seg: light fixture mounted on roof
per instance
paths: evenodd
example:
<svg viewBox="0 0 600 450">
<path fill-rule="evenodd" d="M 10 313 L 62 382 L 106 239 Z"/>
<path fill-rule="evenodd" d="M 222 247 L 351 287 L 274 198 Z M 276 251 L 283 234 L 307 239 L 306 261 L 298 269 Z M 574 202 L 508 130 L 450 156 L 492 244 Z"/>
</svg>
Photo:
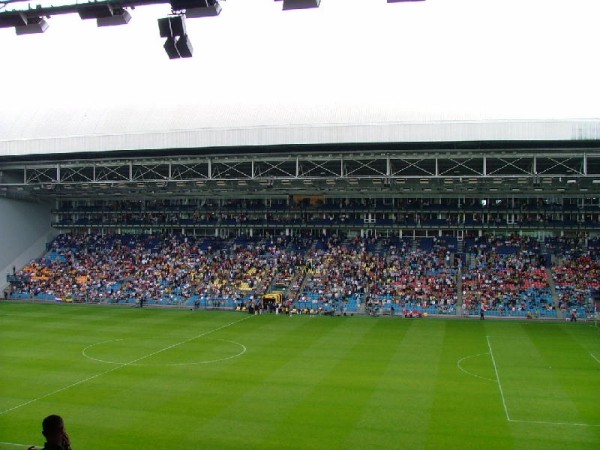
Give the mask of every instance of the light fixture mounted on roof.
<svg viewBox="0 0 600 450">
<path fill-rule="evenodd" d="M 218 0 L 171 0 L 170 3 L 173 11 L 184 11 L 187 18 L 207 17 L 218 16 L 222 9 Z"/>
<path fill-rule="evenodd" d="M 38 15 L 26 14 L 26 11 L 11 11 L 9 12 L 3 12 L 0 16 L 0 28 L 9 28 L 14 27 L 17 35 L 40 33 L 43 33 L 48 28 L 48 24 L 42 15 Z"/>
<path fill-rule="evenodd" d="M 222 10 L 218 0 L 95 0 L 81 3 L 75 0 L 75 3 L 56 6 L 44 6 L 40 5 L 26 10 L 0 10 L 0 28 L 15 28 L 17 35 L 25 34 L 42 33 L 49 27 L 45 19 L 53 15 L 78 13 L 83 20 L 96 19 L 98 27 L 127 24 L 131 18 L 128 9 L 146 5 L 162 3 L 170 3 L 173 12 L 183 20 L 184 16 L 189 18 L 218 16 Z M 167 40 L 165 48 L 170 58 L 190 57 L 192 53 L 192 47 L 187 34 L 166 35 Z M 283 2 L 283 10 L 319 8 L 321 0 L 274 0 Z M 422 1 L 425 0 L 386 0 L 390 3 Z"/>
<path fill-rule="evenodd" d="M 193 48 L 186 31 L 185 21 L 185 17 L 192 18 L 218 16 L 222 10 L 218 0 L 170 0 L 172 10 L 175 14 L 166 18 L 158 19 L 160 35 L 166 38 L 164 48 L 170 59 L 187 58 L 192 57 L 193 53 Z"/>
<path fill-rule="evenodd" d="M 11 12 L 3 12 L 0 16 L 0 28 L 6 28 L 20 26 L 27 26 L 27 19 L 24 13 L 20 12 L 13 11 Z"/>
<path fill-rule="evenodd" d="M 44 33 L 49 26 L 45 19 L 42 17 L 27 17 L 27 24 L 20 26 L 15 26 L 16 35 Z"/>
<path fill-rule="evenodd" d="M 187 58 L 191 57 L 193 53 L 193 48 L 186 31 L 185 20 L 184 15 L 180 13 L 175 15 L 164 18 L 158 19 L 158 23 L 160 36 L 166 38 L 165 44 L 163 46 L 170 59 Z"/>
<path fill-rule="evenodd" d="M 321 0 L 283 0 L 283 10 L 304 9 L 314 8 L 318 8 L 320 4 Z M 274 0 L 277 1 L 281 0 Z"/>
<path fill-rule="evenodd" d="M 115 8 L 112 15 L 107 17 L 99 18 L 97 20 L 97 27 L 111 26 L 122 25 L 126 24 L 130 21 L 131 17 L 128 11 L 122 8 Z"/>
<path fill-rule="evenodd" d="M 128 11 L 121 7 L 115 6 L 108 3 L 94 3 L 90 4 L 84 4 L 78 7 L 78 15 L 84 20 L 91 19 L 96 19 L 98 27 L 121 25 L 126 24 L 130 21 L 131 17 Z"/>
<path fill-rule="evenodd" d="M 0 28 L 15 28 L 15 32 L 20 35 L 25 34 L 42 33 L 48 29 L 48 24 L 42 16 L 28 16 L 25 11 L 8 11 L 0 13 Z"/>
</svg>

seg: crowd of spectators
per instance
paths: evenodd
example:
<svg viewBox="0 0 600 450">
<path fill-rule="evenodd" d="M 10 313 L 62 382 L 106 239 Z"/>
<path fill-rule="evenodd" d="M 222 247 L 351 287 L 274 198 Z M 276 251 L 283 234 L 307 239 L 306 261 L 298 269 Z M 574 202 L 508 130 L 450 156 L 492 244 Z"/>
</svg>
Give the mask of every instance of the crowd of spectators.
<svg viewBox="0 0 600 450">
<path fill-rule="evenodd" d="M 288 244 L 283 238 L 268 242 L 237 243 L 229 242 L 226 248 L 220 240 L 197 240 L 191 237 L 179 236 L 146 235 L 138 236 L 61 235 L 52 245 L 46 256 L 25 266 L 20 273 L 25 280 L 16 290 L 34 297 L 42 295 L 73 301 L 118 301 L 181 303 L 194 297 L 236 301 L 248 292 L 263 294 L 274 276 L 293 272 L 298 263 L 296 254 L 283 251 L 282 247 Z"/>
<path fill-rule="evenodd" d="M 538 312 L 554 310 L 554 306 L 545 265 L 546 260 L 541 256 L 539 242 L 531 238 L 512 236 L 506 238 L 491 237 L 474 240 L 471 244 L 469 255 L 462 274 L 462 285 L 463 307 L 467 312 L 476 312 L 483 308 L 488 311 L 506 315 L 518 312 L 526 314 L 534 306 L 538 306 Z"/>
<path fill-rule="evenodd" d="M 600 253 L 578 241 L 565 239 L 542 242 L 532 238 L 515 236 L 466 239 L 461 252 L 443 239 L 429 239 L 428 245 L 416 245 L 414 240 L 394 237 L 301 237 L 239 238 L 226 240 L 171 234 L 129 235 L 65 234 L 52 241 L 47 255 L 28 264 L 17 274 L 20 281 L 12 286 L 12 297 L 56 299 L 79 302 L 110 302 L 176 304 L 205 304 L 236 306 L 254 302 L 275 288 L 285 293 L 291 307 L 294 302 L 314 305 L 314 310 L 330 310 L 352 301 L 365 306 L 368 311 L 388 312 L 412 310 L 434 313 L 454 313 L 459 305 L 466 314 L 478 314 L 481 309 L 501 315 L 523 315 L 533 313 L 550 316 L 558 309 L 585 308 L 594 289 L 600 289 Z"/>
<path fill-rule="evenodd" d="M 590 292 L 598 292 L 600 289 L 600 258 L 592 256 L 593 252 L 587 252 L 572 258 L 561 258 L 559 264 L 554 267 L 553 276 L 560 309 L 564 310 L 579 309 L 585 309 L 589 302 Z"/>
</svg>

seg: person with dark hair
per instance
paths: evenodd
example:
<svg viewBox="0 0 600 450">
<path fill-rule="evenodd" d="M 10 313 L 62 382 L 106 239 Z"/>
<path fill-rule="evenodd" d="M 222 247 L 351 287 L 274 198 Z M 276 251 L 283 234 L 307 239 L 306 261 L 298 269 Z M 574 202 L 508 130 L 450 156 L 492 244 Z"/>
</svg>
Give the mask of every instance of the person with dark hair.
<svg viewBox="0 0 600 450">
<path fill-rule="evenodd" d="M 574 309 L 572 309 L 571 312 L 570 321 L 572 322 L 576 322 L 577 320 L 577 311 Z"/>
<path fill-rule="evenodd" d="M 46 441 L 42 450 L 71 450 L 70 443 L 70 439 L 65 429 L 62 417 L 57 415 L 49 415 L 42 421 L 42 433 L 46 440 Z M 35 450 L 36 446 L 28 447 L 28 450 Z"/>
</svg>

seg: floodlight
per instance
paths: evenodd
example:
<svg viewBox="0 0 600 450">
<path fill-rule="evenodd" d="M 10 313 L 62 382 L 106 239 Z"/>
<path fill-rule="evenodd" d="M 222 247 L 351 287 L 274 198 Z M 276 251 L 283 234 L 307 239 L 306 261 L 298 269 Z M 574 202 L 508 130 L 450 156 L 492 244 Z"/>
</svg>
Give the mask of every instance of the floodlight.
<svg viewBox="0 0 600 450">
<path fill-rule="evenodd" d="M 186 29 L 184 17 L 183 15 L 175 15 L 164 18 L 158 19 L 159 32 L 161 37 L 167 37 L 182 36 L 187 34 Z"/>
<path fill-rule="evenodd" d="M 321 0 L 283 0 L 283 10 L 299 9 L 318 8 Z"/>
<path fill-rule="evenodd" d="M 45 32 L 49 25 L 44 18 L 40 17 L 27 17 L 27 24 L 22 26 L 16 26 L 15 29 L 17 35 L 42 33 Z"/>
<path fill-rule="evenodd" d="M 179 58 L 179 55 L 176 48 L 175 41 L 176 37 L 168 37 L 163 46 L 170 60 L 171 59 L 175 59 Z"/>
<path fill-rule="evenodd" d="M 111 5 L 106 3 L 102 4 L 98 3 L 99 4 L 86 4 L 79 6 L 77 10 L 82 20 L 96 19 L 98 27 L 122 25 L 128 23 L 131 18 L 129 12 L 121 7 L 114 7 Z"/>
<path fill-rule="evenodd" d="M 185 15 L 189 18 L 210 17 L 218 16 L 222 9 L 218 1 L 214 0 L 204 0 L 200 2 L 203 5 L 194 7 L 186 7 Z"/>
<path fill-rule="evenodd" d="M 218 0 L 169 0 L 173 11 L 185 11 L 186 17 L 204 17 L 217 16 L 221 11 L 221 7 Z"/>
<path fill-rule="evenodd" d="M 181 37 L 177 36 L 167 38 L 163 46 L 169 57 L 169 59 L 187 58 L 191 58 L 194 51 L 192 44 L 189 39 L 187 35 Z"/>
<path fill-rule="evenodd" d="M 192 57 L 193 53 L 193 48 L 189 39 L 187 35 L 179 37 L 169 37 L 163 46 L 169 58 L 170 59 L 187 58 Z"/>
<path fill-rule="evenodd" d="M 209 2 L 206 0 L 170 0 L 172 10 L 176 11 L 180 11 L 185 10 L 189 8 L 203 7 L 207 7 Z"/>
<path fill-rule="evenodd" d="M 27 26 L 27 19 L 23 13 L 17 12 L 12 13 L 3 13 L 0 17 L 0 28 L 7 28 L 21 26 Z"/>
<path fill-rule="evenodd" d="M 183 58 L 187 58 L 192 57 L 193 53 L 193 48 L 190 40 L 187 35 L 185 35 L 178 38 L 175 45 L 180 57 Z"/>
<path fill-rule="evenodd" d="M 185 17 L 181 14 L 158 19 L 159 32 L 161 37 L 167 38 L 163 46 L 170 59 L 185 58 L 191 57 L 193 53 L 193 48 L 188 36 L 187 36 L 185 24 Z"/>
<path fill-rule="evenodd" d="M 114 9 L 112 15 L 107 17 L 101 17 L 97 18 L 97 27 L 109 26 L 113 26 L 126 24 L 131 20 L 131 16 L 127 10 L 120 8 L 118 9 Z"/>
<path fill-rule="evenodd" d="M 86 4 L 82 5 L 78 8 L 78 12 L 82 20 L 95 19 L 109 17 L 113 15 L 113 10 L 111 5 L 105 3 L 103 4 Z"/>
</svg>

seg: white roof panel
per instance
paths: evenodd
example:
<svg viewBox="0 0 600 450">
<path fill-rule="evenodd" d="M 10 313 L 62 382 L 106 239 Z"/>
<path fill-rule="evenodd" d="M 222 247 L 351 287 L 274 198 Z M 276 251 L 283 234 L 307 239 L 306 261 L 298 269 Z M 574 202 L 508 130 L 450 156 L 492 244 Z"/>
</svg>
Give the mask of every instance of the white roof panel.
<svg viewBox="0 0 600 450">
<path fill-rule="evenodd" d="M 0 141 L 0 155 L 58 154 L 80 152 L 93 152 L 150 149 L 155 150 L 242 146 L 259 146 L 297 144 L 425 142 L 540 140 L 546 141 L 600 140 L 600 120 L 572 121 L 464 121 L 351 124 L 321 124 L 233 127 L 214 127 L 150 132 L 76 135 L 42 138 L 19 139 Z"/>
</svg>

